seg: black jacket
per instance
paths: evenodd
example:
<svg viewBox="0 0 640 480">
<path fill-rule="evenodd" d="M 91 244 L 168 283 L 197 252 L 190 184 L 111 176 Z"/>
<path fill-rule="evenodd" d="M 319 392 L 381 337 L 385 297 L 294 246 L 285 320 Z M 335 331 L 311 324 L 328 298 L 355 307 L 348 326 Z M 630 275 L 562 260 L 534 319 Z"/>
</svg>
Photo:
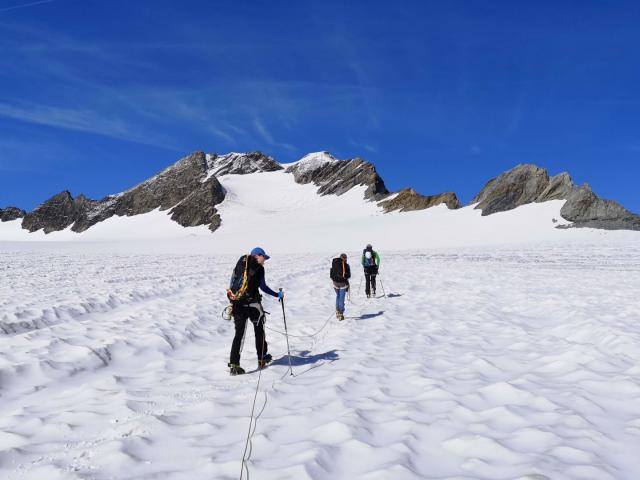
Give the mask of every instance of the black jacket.
<svg viewBox="0 0 640 480">
<path fill-rule="evenodd" d="M 246 265 L 247 271 L 247 288 L 244 294 L 235 302 L 243 304 L 247 304 L 261 301 L 262 297 L 258 290 L 261 289 L 273 296 L 279 295 L 266 285 L 265 278 L 265 270 L 252 255 L 242 255 L 239 259 L 234 269 L 231 281 L 231 289 L 234 290 L 234 283 L 241 284 Z"/>
<path fill-rule="evenodd" d="M 330 271 L 330 277 L 333 281 L 335 285 L 339 287 L 348 285 L 351 276 L 349 264 L 344 260 L 339 257 L 332 260 L 332 265 Z"/>
</svg>

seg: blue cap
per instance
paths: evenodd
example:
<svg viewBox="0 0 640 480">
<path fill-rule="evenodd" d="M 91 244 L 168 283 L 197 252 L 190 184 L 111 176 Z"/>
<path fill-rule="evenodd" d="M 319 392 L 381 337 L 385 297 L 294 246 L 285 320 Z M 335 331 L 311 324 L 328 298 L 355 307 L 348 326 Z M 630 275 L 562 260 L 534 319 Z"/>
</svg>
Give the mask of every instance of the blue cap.
<svg viewBox="0 0 640 480">
<path fill-rule="evenodd" d="M 263 256 L 267 261 L 270 258 L 263 249 L 259 247 L 255 247 L 255 248 L 251 250 L 250 254 L 253 255 L 259 255 Z"/>
</svg>

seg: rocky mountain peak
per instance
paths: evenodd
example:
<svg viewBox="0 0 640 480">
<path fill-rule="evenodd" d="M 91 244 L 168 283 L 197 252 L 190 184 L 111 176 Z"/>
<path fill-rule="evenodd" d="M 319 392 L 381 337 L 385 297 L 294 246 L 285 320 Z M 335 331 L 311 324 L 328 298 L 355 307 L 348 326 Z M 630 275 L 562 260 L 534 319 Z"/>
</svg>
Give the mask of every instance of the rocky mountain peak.
<svg viewBox="0 0 640 480">
<path fill-rule="evenodd" d="M 627 210 L 621 205 L 614 201 L 601 199 L 595 194 L 587 184 L 578 187 L 574 187 L 568 196 L 567 201 L 561 210 L 562 217 L 574 223 L 573 226 L 616 230 L 620 229 L 633 230 L 640 230 L 640 216 L 634 214 Z"/>
<path fill-rule="evenodd" d="M 170 214 L 172 219 L 184 226 L 208 225 L 212 230 L 220 226 L 220 218 L 215 208 L 225 197 L 224 190 L 215 176 L 208 174 L 207 158 L 203 152 L 196 152 L 183 158 L 154 176 L 124 192 L 106 197 L 98 202 L 81 195 L 74 199 L 68 191 L 61 192 L 43 203 L 23 218 L 22 227 L 32 232 L 43 229 L 45 233 L 62 230 L 70 226 L 74 232 L 82 232 L 94 225 L 115 215 L 122 216 L 130 216 L 147 213 L 155 209 L 166 210 L 171 208 Z"/>
<path fill-rule="evenodd" d="M 281 170 L 284 168 L 271 157 L 266 155 L 259 151 L 245 153 L 239 153 L 233 152 L 223 155 L 219 155 L 214 153 L 206 155 L 206 163 L 209 174 L 220 176 L 228 174 L 248 174 L 260 172 L 267 172 Z"/>
<path fill-rule="evenodd" d="M 300 184 L 312 183 L 318 187 L 318 193 L 322 195 L 341 195 L 354 187 L 363 185 L 367 187 L 364 195 L 365 199 L 379 200 L 389 193 L 385 186 L 383 181 L 372 164 L 360 158 L 345 160 L 339 160 L 327 152 L 316 152 L 304 156 L 298 161 L 289 166 L 285 171 L 294 175 L 294 180 Z"/>
<path fill-rule="evenodd" d="M 535 202 L 545 190 L 549 183 L 549 176 L 546 170 L 531 164 L 521 164 L 512 169 L 489 181 L 476 197 L 472 200 L 470 204 L 478 204 L 475 208 L 482 210 L 482 215 L 488 215 L 499 212 L 510 210 L 525 204 Z"/>
<path fill-rule="evenodd" d="M 0 208 L 0 222 L 5 222 L 14 220 L 22 218 L 26 215 L 25 211 L 16 207 L 10 206 L 3 209 Z"/>
<path fill-rule="evenodd" d="M 24 216 L 22 223 L 22 227 L 32 232 L 43 228 L 46 234 L 54 231 L 63 230 L 74 223 L 77 213 L 77 208 L 73 198 L 70 192 L 65 190 L 55 195 Z"/>
<path fill-rule="evenodd" d="M 634 215 L 615 202 L 599 198 L 588 185 L 576 186 L 568 173 L 564 172 L 552 177 L 543 169 L 534 165 L 520 165 L 489 181 L 477 196 L 470 202 L 479 204 L 474 208 L 482 209 L 482 216 L 509 210 L 528 203 L 556 200 L 567 200 L 560 212 L 563 218 L 573 223 L 571 227 L 588 227 L 608 229 L 621 229 L 640 230 L 640 216 Z"/>
<path fill-rule="evenodd" d="M 433 207 L 444 203 L 450 209 L 457 209 L 461 206 L 455 193 L 451 192 L 447 192 L 431 196 L 427 196 L 419 194 L 412 188 L 405 188 L 392 197 L 382 201 L 378 204 L 384 208 L 385 212 L 398 211 L 402 212 L 409 211 L 421 210 Z"/>
</svg>

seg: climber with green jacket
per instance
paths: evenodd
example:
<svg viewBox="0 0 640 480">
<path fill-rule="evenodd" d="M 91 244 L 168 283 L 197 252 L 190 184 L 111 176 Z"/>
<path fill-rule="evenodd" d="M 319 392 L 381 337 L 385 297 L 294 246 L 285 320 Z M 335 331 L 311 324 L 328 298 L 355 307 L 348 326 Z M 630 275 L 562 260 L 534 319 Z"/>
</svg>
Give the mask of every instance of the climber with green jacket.
<svg viewBox="0 0 640 480">
<path fill-rule="evenodd" d="M 365 292 L 368 299 L 371 295 L 376 296 L 376 276 L 377 276 L 380 263 L 380 257 L 377 252 L 373 250 L 372 245 L 369 243 L 363 251 L 361 259 L 361 263 L 364 269 L 364 273 L 366 281 L 365 288 Z"/>
</svg>

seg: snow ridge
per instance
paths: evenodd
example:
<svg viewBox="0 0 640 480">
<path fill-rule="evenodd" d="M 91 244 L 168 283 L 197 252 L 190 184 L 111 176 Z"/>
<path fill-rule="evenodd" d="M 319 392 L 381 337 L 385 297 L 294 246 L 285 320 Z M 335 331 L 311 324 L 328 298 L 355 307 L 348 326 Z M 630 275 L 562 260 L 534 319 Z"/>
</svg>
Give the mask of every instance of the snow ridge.
<svg viewBox="0 0 640 480">
<path fill-rule="evenodd" d="M 289 165 L 290 167 L 294 167 L 296 172 L 302 175 L 307 174 L 323 167 L 327 164 L 340 161 L 337 159 L 327 151 L 321 151 L 319 152 L 313 152 L 306 155 L 296 162 Z"/>
</svg>

